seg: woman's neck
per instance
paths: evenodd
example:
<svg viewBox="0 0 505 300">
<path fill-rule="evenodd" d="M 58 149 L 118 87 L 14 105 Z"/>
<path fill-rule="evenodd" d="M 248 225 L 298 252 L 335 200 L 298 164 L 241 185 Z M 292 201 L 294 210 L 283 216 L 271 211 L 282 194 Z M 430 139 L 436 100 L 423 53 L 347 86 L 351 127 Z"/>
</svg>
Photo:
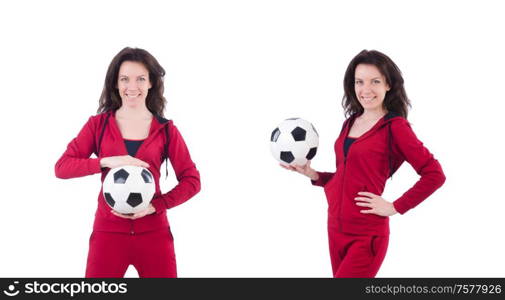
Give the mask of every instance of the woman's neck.
<svg viewBox="0 0 505 300">
<path fill-rule="evenodd" d="M 138 107 L 134 108 L 126 106 L 121 106 L 116 112 L 116 118 L 125 119 L 134 119 L 138 120 L 147 119 L 151 119 L 153 115 L 152 114 L 145 106 L 143 107 Z"/>
<path fill-rule="evenodd" d="M 363 121 L 375 121 L 383 117 L 387 114 L 387 111 L 384 109 L 380 109 L 376 110 L 364 110 L 364 112 L 358 117 Z"/>
</svg>

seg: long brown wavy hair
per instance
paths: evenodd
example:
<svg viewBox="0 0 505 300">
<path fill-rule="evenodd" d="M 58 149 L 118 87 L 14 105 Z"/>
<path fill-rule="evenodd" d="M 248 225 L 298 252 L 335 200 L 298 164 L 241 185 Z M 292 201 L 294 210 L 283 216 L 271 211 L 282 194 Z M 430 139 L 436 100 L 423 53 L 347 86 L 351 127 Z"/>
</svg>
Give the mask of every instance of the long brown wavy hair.
<svg viewBox="0 0 505 300">
<path fill-rule="evenodd" d="M 165 71 L 155 58 L 150 53 L 143 49 L 126 47 L 119 52 L 112 60 L 108 68 L 106 75 L 103 89 L 99 101 L 98 113 L 114 111 L 121 107 L 122 103 L 117 87 L 118 75 L 121 64 L 125 61 L 130 61 L 142 63 L 149 72 L 149 80 L 151 84 L 146 100 L 146 106 L 152 114 L 164 117 L 164 112 L 166 101 L 164 95 L 164 85 L 163 80 Z"/>
<path fill-rule="evenodd" d="M 400 70 L 396 64 L 386 55 L 376 50 L 363 50 L 352 59 L 344 75 L 344 95 L 342 101 L 342 105 L 344 109 L 346 117 L 356 114 L 361 115 L 364 110 L 357 98 L 355 92 L 355 73 L 356 67 L 360 64 L 367 64 L 376 66 L 385 78 L 390 90 L 386 93 L 383 105 L 388 112 L 393 112 L 407 119 L 408 109 L 411 105 L 404 88 L 404 81 Z"/>
</svg>

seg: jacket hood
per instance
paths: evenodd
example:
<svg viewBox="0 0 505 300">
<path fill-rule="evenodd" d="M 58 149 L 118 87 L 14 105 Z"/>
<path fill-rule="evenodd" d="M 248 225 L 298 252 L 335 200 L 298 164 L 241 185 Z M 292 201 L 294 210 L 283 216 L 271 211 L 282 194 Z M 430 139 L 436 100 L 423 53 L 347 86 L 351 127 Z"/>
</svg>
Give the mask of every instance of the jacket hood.
<svg viewBox="0 0 505 300">
<path fill-rule="evenodd" d="M 377 128 L 380 128 L 392 122 L 397 121 L 402 119 L 404 118 L 400 116 L 400 114 L 393 112 L 388 112 L 380 121 L 379 119 L 379 124 L 377 124 Z M 349 122 L 352 122 L 360 115 L 356 114 L 354 114 L 348 118 L 345 123 L 346 126 Z"/>
<path fill-rule="evenodd" d="M 375 130 L 371 130 L 367 135 L 374 131 L 379 129 L 393 122 L 403 120 L 401 119 L 405 119 L 398 114 L 399 113 L 392 112 L 388 112 L 383 118 L 379 120 L 377 124 L 372 127 L 376 129 Z M 344 121 L 340 134 L 345 133 L 348 129 L 350 123 L 351 125 L 354 121 L 359 115 L 358 114 L 354 114 Z"/>
<path fill-rule="evenodd" d="M 388 112 L 383 118 L 383 122 L 380 126 L 382 127 L 393 122 L 398 121 L 402 119 L 404 119 L 400 114 L 393 112 Z"/>
<path fill-rule="evenodd" d="M 119 129 L 116 124 L 117 124 L 115 118 L 116 111 L 107 111 L 96 116 L 101 119 L 100 132 L 98 140 L 96 154 L 99 155 L 100 148 L 103 135 L 105 130 L 109 123 L 112 125 L 113 131 L 116 131 L 116 136 L 120 136 Z M 158 131 L 163 130 L 167 141 L 169 136 L 168 132 L 169 120 L 162 117 L 158 115 L 153 114 L 153 118 L 151 122 L 150 130 L 148 136 L 148 138 L 158 133 Z M 164 157 L 166 158 L 168 151 L 168 141 L 165 145 Z"/>
</svg>

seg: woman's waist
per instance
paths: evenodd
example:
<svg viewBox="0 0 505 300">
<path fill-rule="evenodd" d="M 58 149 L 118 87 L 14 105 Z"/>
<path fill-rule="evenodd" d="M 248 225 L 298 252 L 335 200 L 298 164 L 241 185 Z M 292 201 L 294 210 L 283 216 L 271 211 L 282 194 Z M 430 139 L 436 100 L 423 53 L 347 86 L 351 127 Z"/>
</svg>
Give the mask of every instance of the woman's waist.
<svg viewBox="0 0 505 300">
<path fill-rule="evenodd" d="M 389 217 L 381 217 L 378 219 L 371 216 L 373 215 L 367 215 L 363 217 L 347 216 L 341 216 L 328 212 L 328 227 L 329 229 L 351 234 L 370 235 L 388 235 L 390 231 L 389 226 Z"/>
<path fill-rule="evenodd" d="M 169 223 L 166 215 L 166 211 L 152 214 L 136 219 L 123 218 L 116 216 L 111 213 L 111 208 L 103 202 L 99 200 L 99 204 L 95 214 L 93 229 L 101 231 L 120 232 L 126 232 L 133 233 L 142 232 L 159 229 L 164 227 L 168 227 Z"/>
</svg>

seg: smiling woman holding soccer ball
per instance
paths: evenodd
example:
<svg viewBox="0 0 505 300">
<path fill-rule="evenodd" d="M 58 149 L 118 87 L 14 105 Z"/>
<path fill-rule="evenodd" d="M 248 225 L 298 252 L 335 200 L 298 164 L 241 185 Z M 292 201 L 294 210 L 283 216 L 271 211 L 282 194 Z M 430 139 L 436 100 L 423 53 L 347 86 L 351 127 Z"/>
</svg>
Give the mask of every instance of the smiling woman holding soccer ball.
<svg viewBox="0 0 505 300">
<path fill-rule="evenodd" d="M 310 160 L 305 166 L 282 166 L 288 169 L 298 172 L 312 179 L 312 184 L 323 187 L 328 201 L 328 231 L 331 262 L 334 277 L 375 277 L 386 254 L 389 238 L 389 217 L 398 213 L 403 214 L 423 201 L 444 183 L 445 176 L 439 163 L 417 138 L 407 120 L 408 109 L 410 102 L 404 89 L 404 83 L 400 70 L 389 57 L 380 52 L 363 50 L 350 62 L 344 77 L 344 95 L 342 104 L 348 118 L 343 125 L 339 136 L 335 143 L 336 163 L 336 172 L 332 173 L 315 171 L 310 165 Z M 419 180 L 399 198 L 391 202 L 381 197 L 386 182 L 405 160 L 421 175 Z"/>
<path fill-rule="evenodd" d="M 97 210 L 90 240 L 86 271 L 86 277 L 123 277 L 129 265 L 133 265 L 137 270 L 140 277 L 177 277 L 175 255 L 173 240 L 166 214 L 166 210 L 185 202 L 200 190 L 200 177 L 182 137 L 172 121 L 165 119 L 163 115 L 166 101 L 163 95 L 164 89 L 163 79 L 165 71 L 151 54 L 142 49 L 127 47 L 120 51 L 113 59 L 108 68 L 98 110 L 98 115 L 90 117 L 77 136 L 68 145 L 67 149 L 55 165 L 56 177 L 65 179 L 101 173 L 102 183 L 110 169 L 127 165 L 147 168 L 153 174 L 156 187 L 154 197 L 147 208 L 132 215 L 124 215 L 112 210 L 107 204 L 102 193 L 99 193 Z M 159 187 L 160 167 L 163 161 L 170 160 L 179 183 L 169 192 L 162 194 Z M 89 158 L 94 152 L 98 158 Z"/>
</svg>

